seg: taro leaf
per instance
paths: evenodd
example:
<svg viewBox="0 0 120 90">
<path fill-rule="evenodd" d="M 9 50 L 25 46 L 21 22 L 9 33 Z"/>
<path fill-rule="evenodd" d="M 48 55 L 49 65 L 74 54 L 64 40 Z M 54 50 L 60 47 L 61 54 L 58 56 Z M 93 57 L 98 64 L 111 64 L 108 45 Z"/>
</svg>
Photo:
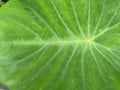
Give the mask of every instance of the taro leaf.
<svg viewBox="0 0 120 90">
<path fill-rule="evenodd" d="M 120 0 L 10 0 L 7 4 L 0 8 L 0 81 L 4 84 L 9 87 L 10 90 L 120 90 Z"/>
</svg>

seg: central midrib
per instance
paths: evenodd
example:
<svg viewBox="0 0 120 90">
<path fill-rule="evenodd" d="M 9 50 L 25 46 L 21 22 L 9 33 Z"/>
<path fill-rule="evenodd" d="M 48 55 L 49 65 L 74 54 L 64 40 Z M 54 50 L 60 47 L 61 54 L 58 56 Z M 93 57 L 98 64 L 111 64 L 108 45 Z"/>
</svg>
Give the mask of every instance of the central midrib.
<svg viewBox="0 0 120 90">
<path fill-rule="evenodd" d="M 1 44 L 5 44 L 14 45 L 46 45 L 44 44 L 49 45 L 73 45 L 71 44 L 75 45 L 73 44 L 79 44 L 86 43 L 90 44 L 94 43 L 92 39 L 87 39 L 83 40 L 77 39 L 73 39 L 75 40 L 52 40 L 46 41 L 32 40 L 28 40 L 24 41 L 26 40 L 20 40 L 12 41 L 8 42 L 10 41 L 6 42 L 1 42 Z"/>
</svg>

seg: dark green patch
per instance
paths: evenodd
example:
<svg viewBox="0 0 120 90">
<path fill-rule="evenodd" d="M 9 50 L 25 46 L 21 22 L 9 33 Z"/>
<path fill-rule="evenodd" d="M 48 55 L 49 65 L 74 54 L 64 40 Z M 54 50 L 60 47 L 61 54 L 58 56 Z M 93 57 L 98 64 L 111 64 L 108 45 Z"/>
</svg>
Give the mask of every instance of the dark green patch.
<svg viewBox="0 0 120 90">
<path fill-rule="evenodd" d="M 10 0 L 0 0 L 0 7 L 4 5 L 5 3 L 9 1 Z"/>
<path fill-rule="evenodd" d="M 0 90 L 9 90 L 8 87 L 0 83 Z"/>
</svg>

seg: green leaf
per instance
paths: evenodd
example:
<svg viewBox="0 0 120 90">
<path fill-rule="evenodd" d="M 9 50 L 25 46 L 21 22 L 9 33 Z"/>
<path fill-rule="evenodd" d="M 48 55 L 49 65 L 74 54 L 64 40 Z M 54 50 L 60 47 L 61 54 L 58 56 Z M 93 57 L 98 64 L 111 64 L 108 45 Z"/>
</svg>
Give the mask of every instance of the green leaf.
<svg viewBox="0 0 120 90">
<path fill-rule="evenodd" d="M 11 90 L 120 90 L 120 0 L 10 0 L 7 4 L 0 8 L 0 81 Z"/>
</svg>

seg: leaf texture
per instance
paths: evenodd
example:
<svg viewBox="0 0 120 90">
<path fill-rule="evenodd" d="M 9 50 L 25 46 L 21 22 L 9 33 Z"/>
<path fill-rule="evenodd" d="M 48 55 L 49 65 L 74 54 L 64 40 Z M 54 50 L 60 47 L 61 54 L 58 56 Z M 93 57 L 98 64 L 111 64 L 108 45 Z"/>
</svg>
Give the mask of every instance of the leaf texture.
<svg viewBox="0 0 120 90">
<path fill-rule="evenodd" d="M 120 90 L 120 0 L 58 0 L 10 0 L 7 4 L 0 8 L 0 72 L 0 81 L 8 86 L 10 90 Z"/>
</svg>

